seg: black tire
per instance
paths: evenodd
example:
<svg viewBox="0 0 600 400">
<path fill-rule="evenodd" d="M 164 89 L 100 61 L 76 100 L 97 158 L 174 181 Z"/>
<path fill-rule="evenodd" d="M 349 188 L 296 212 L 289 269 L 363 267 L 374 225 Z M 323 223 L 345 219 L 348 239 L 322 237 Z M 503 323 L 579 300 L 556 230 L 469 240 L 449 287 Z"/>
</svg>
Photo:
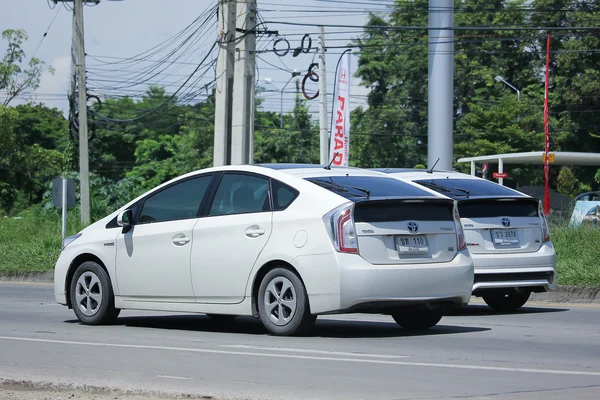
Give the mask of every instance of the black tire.
<svg viewBox="0 0 600 400">
<path fill-rule="evenodd" d="M 437 310 L 419 309 L 421 310 L 401 311 L 395 312 L 391 314 L 396 323 L 403 328 L 410 330 L 426 330 L 436 325 L 441 320 L 443 315 L 442 310 Z"/>
<path fill-rule="evenodd" d="M 259 288 L 257 301 L 260 319 L 265 327 L 271 334 L 281 336 L 288 336 L 304 334 L 312 327 L 317 317 L 312 315 L 311 316 L 308 298 L 304 284 L 296 274 L 285 268 L 275 268 L 266 274 L 262 280 Z M 287 279 L 287 285 L 291 284 L 291 288 L 285 288 L 281 286 L 283 293 L 278 292 L 278 298 L 273 295 L 271 289 L 275 288 L 276 293 L 280 288 L 279 286 L 280 280 L 282 285 Z M 290 302 L 295 298 L 295 310 L 290 312 L 291 308 L 286 306 L 286 302 Z M 271 304 L 279 303 L 272 308 L 268 308 L 267 301 Z M 273 288 L 269 287 L 270 283 L 274 283 Z M 284 311 L 280 317 L 279 311 Z M 280 303 L 277 298 L 282 300 Z"/>
<path fill-rule="evenodd" d="M 237 317 L 237 315 L 219 314 L 206 314 L 208 317 L 216 321 L 223 322 L 231 321 Z"/>
<path fill-rule="evenodd" d="M 78 266 L 70 285 L 70 299 L 73 310 L 78 319 L 83 323 L 89 325 L 97 325 L 114 323 L 121 310 L 114 307 L 114 294 L 111 282 L 107 272 L 97 263 L 92 261 L 87 261 Z M 89 286 L 88 292 L 80 280 L 81 277 L 84 284 Z M 96 299 L 100 300 L 99 305 L 97 301 L 89 296 L 95 295 Z M 84 297 L 78 298 L 77 293 L 83 294 Z M 88 309 L 85 312 L 83 308 Z"/>
<path fill-rule="evenodd" d="M 482 296 L 484 301 L 496 312 L 513 312 L 517 310 L 523 306 L 529 299 L 531 292 L 529 291 L 518 293 L 490 293 Z"/>
</svg>

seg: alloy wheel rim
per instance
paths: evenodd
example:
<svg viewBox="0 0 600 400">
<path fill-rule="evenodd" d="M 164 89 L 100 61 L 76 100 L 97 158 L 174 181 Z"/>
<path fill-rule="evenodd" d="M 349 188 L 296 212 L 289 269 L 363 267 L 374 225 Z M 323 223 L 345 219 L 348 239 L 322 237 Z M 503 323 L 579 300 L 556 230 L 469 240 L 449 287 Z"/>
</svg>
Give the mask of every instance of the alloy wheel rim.
<svg viewBox="0 0 600 400">
<path fill-rule="evenodd" d="M 297 300 L 295 288 L 290 280 L 284 277 L 280 276 L 272 279 L 267 286 L 264 295 L 264 303 L 266 312 L 271 322 L 278 326 L 282 326 L 287 324 L 294 318 L 297 308 Z"/>
<path fill-rule="evenodd" d="M 90 317 L 96 315 L 102 304 L 102 286 L 100 280 L 96 274 L 90 271 L 86 271 L 77 280 L 75 292 L 76 307 L 86 316 Z"/>
</svg>

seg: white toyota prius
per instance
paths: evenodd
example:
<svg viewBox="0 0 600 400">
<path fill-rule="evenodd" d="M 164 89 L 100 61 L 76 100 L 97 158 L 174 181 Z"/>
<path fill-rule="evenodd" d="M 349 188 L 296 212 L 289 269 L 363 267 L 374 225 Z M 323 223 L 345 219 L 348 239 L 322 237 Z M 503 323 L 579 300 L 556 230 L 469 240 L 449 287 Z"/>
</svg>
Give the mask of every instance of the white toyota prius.
<svg viewBox="0 0 600 400">
<path fill-rule="evenodd" d="M 474 267 L 466 245 L 455 201 L 416 184 L 403 182 L 378 172 L 354 168 L 330 168 L 312 165 L 267 164 L 208 168 L 183 175 L 153 189 L 111 214 L 63 241 L 62 252 L 56 264 L 54 285 L 56 302 L 73 309 L 78 319 L 85 324 L 102 324 L 114 321 L 122 309 L 201 313 L 217 318 L 232 318 L 238 314 L 258 317 L 270 333 L 277 335 L 299 334 L 310 328 L 318 315 L 357 312 L 389 314 L 401 326 L 408 329 L 426 329 L 437 324 L 446 309 L 465 306 L 470 299 L 474 276 Z"/>
<path fill-rule="evenodd" d="M 426 171 L 422 169 L 376 169 L 406 182 L 416 183 L 439 192 L 458 201 L 458 207 L 470 253 L 475 265 L 475 274 L 473 294 L 482 298 L 493 309 L 500 312 L 508 312 L 515 311 L 526 303 L 532 293 L 550 291 L 556 288 L 556 254 L 550 238 L 548 226 L 539 200 L 515 190 L 481 178 L 453 171 Z"/>
</svg>

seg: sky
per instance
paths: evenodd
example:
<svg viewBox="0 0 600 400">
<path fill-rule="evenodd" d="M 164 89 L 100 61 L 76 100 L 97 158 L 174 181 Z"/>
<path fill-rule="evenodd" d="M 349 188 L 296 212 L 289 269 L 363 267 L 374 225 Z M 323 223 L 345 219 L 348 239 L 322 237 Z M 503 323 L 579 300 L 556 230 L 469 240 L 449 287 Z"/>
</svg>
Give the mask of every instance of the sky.
<svg viewBox="0 0 600 400">
<path fill-rule="evenodd" d="M 217 4 L 216 0 L 103 0 L 96 6 L 84 7 L 84 24 L 86 48 L 86 65 L 91 93 L 101 95 L 122 94 L 122 68 L 111 68 L 111 62 L 122 62 L 122 58 L 132 57 L 152 48 L 170 38 L 190 23 L 210 6 Z M 290 42 L 292 51 L 284 57 L 279 57 L 271 51 L 275 37 L 262 37 L 257 47 L 268 51 L 257 54 L 257 84 L 266 90 L 264 109 L 280 112 L 282 97 L 284 113 L 293 107 L 295 92 L 294 82 L 289 83 L 282 95 L 281 91 L 295 68 L 305 73 L 311 62 L 318 62 L 314 52 L 293 57 L 292 52 L 306 32 L 310 35 L 316 50 L 318 26 L 293 26 L 276 23 L 281 22 L 337 24 L 362 26 L 366 21 L 365 8 L 352 2 L 343 5 L 330 0 L 306 0 L 301 3 L 293 0 L 258 0 L 258 10 L 268 29 L 277 31 Z M 2 12 L 0 16 L 0 29 L 25 29 L 30 39 L 23 45 L 27 57 L 35 56 L 54 68 L 55 74 L 45 71 L 41 78 L 40 87 L 30 100 L 41 101 L 51 107 L 67 110 L 66 96 L 68 92 L 71 64 L 72 13 L 63 6 L 55 6 L 50 0 L 2 0 Z M 177 66 L 176 74 L 170 75 L 168 71 L 158 79 L 171 93 L 189 75 L 207 52 L 217 35 L 215 18 L 209 20 L 212 28 L 206 32 L 206 39 L 185 56 L 186 63 Z M 356 29 L 326 28 L 326 46 L 344 46 L 361 33 Z M 335 66 L 343 49 L 331 49 L 327 54 L 328 107 L 331 108 Z M 353 107 L 364 105 L 367 91 L 355 77 L 351 80 L 351 103 Z M 307 102 L 314 117 L 318 117 L 319 99 Z M 369 8 L 373 11 L 385 11 L 383 0 L 375 6 Z M 215 78 L 214 72 L 210 71 L 200 85 Z M 352 73 L 356 72 L 357 56 L 352 56 Z M 0 52 L 4 52 L 7 42 L 0 42 Z M 318 83 L 307 90 L 316 90 Z M 145 86 L 135 88 L 143 92 Z M 45 31 L 48 35 L 42 40 Z"/>
</svg>

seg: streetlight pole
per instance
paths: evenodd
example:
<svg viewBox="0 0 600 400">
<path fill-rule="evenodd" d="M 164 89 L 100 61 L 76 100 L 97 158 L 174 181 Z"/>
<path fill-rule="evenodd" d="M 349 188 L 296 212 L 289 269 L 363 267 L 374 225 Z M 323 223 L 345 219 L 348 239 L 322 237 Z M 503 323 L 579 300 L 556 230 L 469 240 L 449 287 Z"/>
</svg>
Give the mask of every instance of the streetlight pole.
<svg viewBox="0 0 600 400">
<path fill-rule="evenodd" d="M 520 91 L 515 87 L 508 82 L 501 76 L 496 76 L 495 79 L 498 82 L 502 82 L 517 92 L 518 102 L 520 102 Z M 520 115 L 517 116 L 517 120 L 519 123 L 520 119 Z"/>
<path fill-rule="evenodd" d="M 282 89 L 280 95 L 280 133 L 282 133 L 283 127 L 283 95 L 284 91 L 287 86 L 291 81 L 291 80 L 297 76 L 301 75 L 300 71 L 294 70 L 291 74 L 291 76 Z"/>
<path fill-rule="evenodd" d="M 517 92 L 518 97 L 518 101 L 520 101 L 520 91 L 515 87 L 509 83 L 501 76 L 496 76 L 495 79 L 496 81 L 505 83 L 508 86 Z"/>
</svg>

